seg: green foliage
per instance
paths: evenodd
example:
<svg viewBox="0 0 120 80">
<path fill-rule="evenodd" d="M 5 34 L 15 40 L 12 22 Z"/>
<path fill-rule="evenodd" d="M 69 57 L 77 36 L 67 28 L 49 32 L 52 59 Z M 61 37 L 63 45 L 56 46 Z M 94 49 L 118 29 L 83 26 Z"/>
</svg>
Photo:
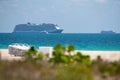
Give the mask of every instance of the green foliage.
<svg viewBox="0 0 120 80">
<path fill-rule="evenodd" d="M 81 63 L 90 64 L 91 64 L 91 61 L 89 56 L 87 55 L 82 55 L 81 52 L 77 52 L 73 57 L 74 61 Z"/>
<path fill-rule="evenodd" d="M 52 57 L 49 61 L 51 62 L 58 63 L 64 62 L 65 57 L 64 59 L 63 57 L 65 52 L 65 48 L 60 44 L 57 44 L 54 48 L 53 55 L 53 59 Z"/>
<path fill-rule="evenodd" d="M 36 59 L 38 60 L 42 60 L 43 59 L 43 55 L 44 54 L 40 53 L 36 55 Z"/>
<path fill-rule="evenodd" d="M 65 49 L 62 45 L 58 44 L 54 47 L 53 56 L 54 57 L 50 59 L 50 62 L 53 62 L 58 64 L 59 63 L 66 63 L 66 64 L 75 62 L 82 63 L 90 64 L 91 63 L 90 58 L 91 57 L 83 55 L 79 52 L 78 51 L 75 55 L 71 55 L 71 51 L 74 51 L 74 47 L 72 45 L 68 45 Z M 69 52 L 69 55 L 67 55 L 66 56 L 65 51 Z"/>
<path fill-rule="evenodd" d="M 77 62 L 83 62 L 81 61 L 82 59 L 82 54 L 79 52 L 76 53 L 78 54 L 75 54 L 73 59 Z"/>
<path fill-rule="evenodd" d="M 67 50 L 70 54 L 70 52 L 75 50 L 74 47 L 75 46 L 69 45 L 67 46 Z"/>
<path fill-rule="evenodd" d="M 57 51 L 53 52 L 53 58 L 52 58 L 48 61 L 53 62 L 58 64 L 59 63 L 68 63 L 69 62 L 68 57 L 69 56 L 63 55 L 59 52 L 55 52 Z"/>
<path fill-rule="evenodd" d="M 54 47 L 53 56 L 49 61 L 52 62 L 59 64 L 57 63 L 63 63 L 67 64 L 71 62 L 71 56 L 70 55 L 66 55 L 65 52 L 67 48 L 64 47 L 60 44 L 58 44 Z M 74 50 L 74 47 L 73 46 L 69 46 L 69 52 Z"/>
<path fill-rule="evenodd" d="M 61 44 L 57 44 L 54 48 L 54 52 L 56 52 L 62 55 L 64 54 L 65 50 L 65 49 Z M 53 55 L 54 55 L 54 54 L 53 53 Z"/>
<path fill-rule="evenodd" d="M 37 60 L 42 60 L 44 56 L 43 55 L 42 53 L 37 54 L 37 50 L 32 46 L 24 55 L 25 60 L 28 61 L 32 61 L 36 62 L 36 60 L 39 61 Z"/>
<path fill-rule="evenodd" d="M 70 61 L 70 60 L 69 56 L 63 55 L 65 56 L 61 56 L 61 59 L 62 63 L 68 64 Z"/>
<path fill-rule="evenodd" d="M 36 49 L 32 46 L 24 55 L 25 60 L 30 61 L 34 61 L 34 58 L 37 52 L 37 50 L 34 50 Z"/>
</svg>

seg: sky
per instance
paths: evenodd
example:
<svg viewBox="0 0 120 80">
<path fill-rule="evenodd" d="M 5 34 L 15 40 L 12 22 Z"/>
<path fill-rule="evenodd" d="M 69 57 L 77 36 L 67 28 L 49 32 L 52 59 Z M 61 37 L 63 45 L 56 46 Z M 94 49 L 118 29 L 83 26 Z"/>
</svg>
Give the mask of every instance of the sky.
<svg viewBox="0 0 120 80">
<path fill-rule="evenodd" d="M 98 33 L 102 30 L 112 30 L 118 33 L 120 33 L 120 0 L 0 0 L 0 32 L 3 33 L 7 33 L 12 32 L 16 24 L 23 24 L 29 22 L 37 24 L 44 23 L 51 23 L 56 24 L 60 26 L 60 28 L 64 29 L 63 33 Z"/>
</svg>

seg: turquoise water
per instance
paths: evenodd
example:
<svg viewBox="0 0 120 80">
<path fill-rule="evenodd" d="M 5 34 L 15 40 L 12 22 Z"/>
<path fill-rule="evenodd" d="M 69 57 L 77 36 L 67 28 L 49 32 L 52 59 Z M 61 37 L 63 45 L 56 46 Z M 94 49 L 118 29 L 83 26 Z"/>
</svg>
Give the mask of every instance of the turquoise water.
<svg viewBox="0 0 120 80">
<path fill-rule="evenodd" d="M 40 46 L 54 46 L 59 43 L 65 46 L 69 44 L 74 45 L 74 47 L 78 50 L 120 50 L 120 34 L 103 34 L 105 35 L 101 34 L 18 34 L 4 33 L 0 33 L 0 48 L 8 48 L 8 44 L 9 45 L 13 43 L 23 43 L 34 46 L 37 48 Z"/>
</svg>

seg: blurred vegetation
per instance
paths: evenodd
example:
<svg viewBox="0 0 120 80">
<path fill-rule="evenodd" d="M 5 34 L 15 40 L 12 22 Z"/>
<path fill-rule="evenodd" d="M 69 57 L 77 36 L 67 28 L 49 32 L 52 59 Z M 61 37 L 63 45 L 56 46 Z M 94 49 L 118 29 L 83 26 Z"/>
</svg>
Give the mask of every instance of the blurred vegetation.
<svg viewBox="0 0 120 80">
<path fill-rule="evenodd" d="M 60 44 L 58 44 L 54 47 L 52 59 L 47 56 L 49 55 L 43 55 L 43 53 L 38 53 L 36 49 L 32 46 L 25 54 L 23 57 L 24 57 L 24 61 L 1 61 L 0 59 L 0 80 L 120 80 L 120 61 L 111 62 L 103 61 L 100 56 L 95 60 L 91 60 L 89 56 L 88 55 L 84 55 L 80 52 L 76 52 L 75 54 L 74 47 L 71 45 L 69 45 L 65 47 Z M 66 54 L 67 53 L 69 54 Z"/>
<path fill-rule="evenodd" d="M 24 55 L 25 60 L 30 61 L 34 61 L 34 57 L 36 57 L 37 51 L 33 46 L 31 47 L 30 48 Z"/>
</svg>

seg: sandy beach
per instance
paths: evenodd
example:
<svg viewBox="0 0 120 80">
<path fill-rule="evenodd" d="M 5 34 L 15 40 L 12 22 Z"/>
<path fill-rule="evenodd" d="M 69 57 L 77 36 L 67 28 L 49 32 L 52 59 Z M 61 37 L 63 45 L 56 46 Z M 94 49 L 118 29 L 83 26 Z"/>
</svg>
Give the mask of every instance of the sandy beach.
<svg viewBox="0 0 120 80">
<path fill-rule="evenodd" d="M 120 60 L 120 51 L 87 51 L 81 50 L 81 52 L 80 50 L 76 50 L 78 53 L 79 51 L 83 54 L 84 55 L 89 55 L 92 60 L 96 59 L 98 56 L 101 56 L 102 59 L 108 61 L 116 61 Z"/>
<path fill-rule="evenodd" d="M 101 56 L 102 59 L 108 61 L 116 61 L 120 60 L 120 51 L 93 51 L 79 50 L 74 51 L 76 52 L 80 52 L 84 55 L 89 55 L 92 60 L 96 59 L 98 57 L 96 56 Z M 13 60 L 21 60 L 22 58 L 22 57 L 11 55 L 8 53 L 8 49 L 0 49 L 0 53 L 1 57 L 0 55 L 2 61 L 3 60 L 10 60 L 8 61 Z"/>
</svg>

